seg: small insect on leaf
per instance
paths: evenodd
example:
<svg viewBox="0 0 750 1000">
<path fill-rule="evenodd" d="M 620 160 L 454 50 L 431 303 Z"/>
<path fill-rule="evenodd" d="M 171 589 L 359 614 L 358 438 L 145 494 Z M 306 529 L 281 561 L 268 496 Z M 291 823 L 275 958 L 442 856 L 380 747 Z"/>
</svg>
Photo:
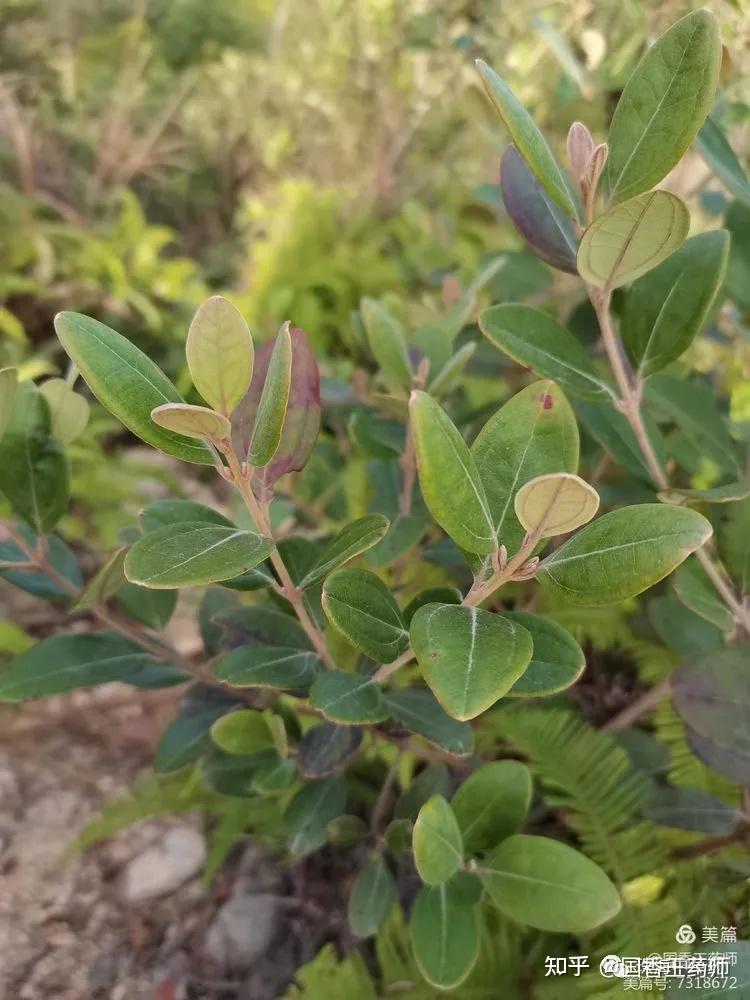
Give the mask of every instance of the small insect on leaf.
<svg viewBox="0 0 750 1000">
<path fill-rule="evenodd" d="M 166 429 L 189 437 L 216 441 L 228 438 L 231 431 L 229 420 L 224 416 L 205 407 L 188 404 L 171 403 L 156 407 L 151 414 L 152 420 L 158 425 Z"/>
<path fill-rule="evenodd" d="M 597 512 L 599 505 L 599 495 L 591 486 L 578 476 L 568 473 L 552 473 L 539 476 L 526 483 L 516 494 L 514 505 L 519 520 L 528 533 L 535 533 L 540 539 L 569 532 L 591 520 Z"/>
<path fill-rule="evenodd" d="M 203 398 L 213 407 L 228 416 L 240 401 L 247 390 L 253 373 L 254 351 L 251 334 L 241 314 L 231 302 L 219 295 L 208 299 L 198 310 L 190 325 L 186 345 L 186 357 L 194 385 Z"/>
</svg>

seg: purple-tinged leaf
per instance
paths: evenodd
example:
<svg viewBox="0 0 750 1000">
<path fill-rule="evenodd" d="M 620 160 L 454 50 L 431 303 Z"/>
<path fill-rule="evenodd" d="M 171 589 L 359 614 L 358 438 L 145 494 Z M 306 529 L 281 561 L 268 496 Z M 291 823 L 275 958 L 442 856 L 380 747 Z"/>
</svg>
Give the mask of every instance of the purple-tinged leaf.
<svg viewBox="0 0 750 1000">
<path fill-rule="evenodd" d="M 705 764 L 731 780 L 735 781 L 744 787 L 750 785 L 750 752 L 743 752 L 736 748 L 729 749 L 698 733 L 691 726 L 685 725 L 685 733 L 688 744 L 695 755 Z"/>
<path fill-rule="evenodd" d="M 587 166 L 595 145 L 590 132 L 583 123 L 576 121 L 570 127 L 567 139 L 568 160 L 574 180 L 578 185 L 585 174 Z"/>
<path fill-rule="evenodd" d="M 500 181 L 506 209 L 511 220 L 534 252 L 543 260 L 558 269 L 572 273 L 577 273 L 576 263 L 577 243 L 571 220 L 550 197 L 537 180 L 514 146 L 509 146 L 504 153 L 501 164 Z"/>
<path fill-rule="evenodd" d="M 319 371 L 307 335 L 298 327 L 290 327 L 292 348 L 291 381 L 288 402 L 279 445 L 271 461 L 256 473 L 257 484 L 268 491 L 282 474 L 303 469 L 312 450 L 319 430 L 321 413 Z M 275 340 L 270 340 L 260 346 L 256 353 L 253 375 L 249 389 L 232 414 L 232 443 L 238 455 L 244 459 L 249 449 L 259 404 Z"/>
</svg>

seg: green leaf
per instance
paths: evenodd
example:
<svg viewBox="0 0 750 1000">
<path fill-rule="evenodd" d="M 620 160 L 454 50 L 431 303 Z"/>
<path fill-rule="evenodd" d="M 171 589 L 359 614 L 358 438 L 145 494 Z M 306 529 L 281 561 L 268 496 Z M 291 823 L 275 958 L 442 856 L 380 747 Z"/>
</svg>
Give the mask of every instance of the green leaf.
<svg viewBox="0 0 750 1000">
<path fill-rule="evenodd" d="M 551 589 L 572 603 L 594 606 L 619 602 L 642 592 L 666 576 L 712 535 L 711 523 L 695 511 L 658 504 L 641 504 L 609 512 L 581 530 L 543 560 L 536 574 L 542 585 Z"/>
<path fill-rule="evenodd" d="M 291 801 L 284 815 L 285 823 L 289 837 L 289 847 L 292 854 L 299 856 L 315 851 L 325 843 L 327 823 L 345 811 L 347 794 L 345 781 L 340 775 L 332 775 L 321 780 L 307 783 Z"/>
<path fill-rule="evenodd" d="M 71 600 L 70 594 L 62 585 L 51 578 L 44 572 L 33 570 L 8 569 L 0 571 L 1 578 L 39 598 L 50 600 Z M 47 556 L 49 563 L 63 579 L 67 581 L 77 590 L 83 585 L 76 558 L 70 549 L 58 536 L 52 535 L 47 538 L 48 551 Z M 5 533 L 4 527 L 0 524 L 0 563 L 7 562 L 13 563 L 26 561 L 26 555 Z M 38 537 L 24 522 L 16 522 L 11 527 L 34 549 L 38 543 Z"/>
<path fill-rule="evenodd" d="M 252 531 L 199 522 L 183 522 L 159 529 L 143 537 L 129 551 L 125 561 L 125 574 L 131 582 L 156 589 L 172 589 L 184 586 L 203 585 L 232 578 L 249 569 L 266 558 L 273 549 L 273 542 Z"/>
<path fill-rule="evenodd" d="M 214 744 L 225 753 L 241 756 L 248 756 L 273 747 L 274 743 L 267 719 L 263 712 L 249 709 L 243 709 L 224 715 L 211 725 L 211 738 Z"/>
<path fill-rule="evenodd" d="M 383 858 L 379 856 L 367 864 L 358 875 L 353 885 L 348 904 L 348 920 L 352 931 L 358 938 L 366 938 L 375 935 L 383 921 L 397 901 L 397 893 L 395 881 Z"/>
<path fill-rule="evenodd" d="M 303 777 L 317 779 L 341 770 L 358 751 L 362 742 L 362 731 L 352 726 L 339 726 L 327 723 L 308 729 L 299 743 L 297 761 L 300 773 Z"/>
<path fill-rule="evenodd" d="M 50 532 L 67 510 L 69 494 L 69 476 L 67 459 L 61 446 L 50 437 L 50 422 L 47 402 L 30 383 L 22 383 L 18 386 L 10 419 L 0 443 L 0 491 L 6 496 L 14 510 L 40 535 Z"/>
<path fill-rule="evenodd" d="M 707 489 L 691 489 L 679 487 L 673 487 L 657 494 L 659 500 L 663 502 L 678 505 L 683 505 L 691 503 L 710 503 L 721 504 L 740 501 L 750 496 L 750 476 L 738 481 Z"/>
<path fill-rule="evenodd" d="M 460 756 L 466 756 L 472 752 L 474 744 L 473 732 L 468 723 L 455 720 L 445 712 L 431 691 L 424 688 L 406 688 L 386 693 L 385 697 L 387 708 L 393 719 L 434 745 L 450 753 Z"/>
<path fill-rule="evenodd" d="M 74 391 L 64 379 L 56 378 L 45 381 L 39 388 L 47 403 L 50 415 L 52 435 L 63 445 L 71 443 L 79 437 L 87 425 L 91 409 L 86 399 Z"/>
<path fill-rule="evenodd" d="M 408 515 L 397 514 L 391 523 L 384 537 L 369 552 L 366 562 L 377 568 L 389 565 L 419 542 L 427 530 L 428 525 L 426 517 L 421 513 Z"/>
<path fill-rule="evenodd" d="M 460 785 L 451 802 L 463 839 L 464 851 L 472 854 L 493 848 L 502 840 L 518 831 L 524 823 L 531 800 L 532 788 L 531 774 L 524 764 L 511 760 L 501 760 L 479 767 Z"/>
<path fill-rule="evenodd" d="M 13 660 L 9 669 L 0 675 L 0 701 L 21 701 L 32 698 L 63 694 L 76 689 L 117 681 L 128 681 L 129 677 L 136 675 L 146 666 L 156 662 L 154 657 L 137 644 L 113 631 L 103 633 L 55 636 L 43 640 Z"/>
<path fill-rule="evenodd" d="M 544 137 L 525 108 L 500 76 L 496 73 L 482 60 L 477 60 L 477 67 L 488 95 L 500 114 L 516 147 L 542 186 L 556 203 L 570 216 L 578 215 L 576 201 L 572 193 L 570 184 L 554 157 Z"/>
<path fill-rule="evenodd" d="M 152 410 L 163 403 L 185 403 L 170 381 L 152 361 L 131 342 L 105 325 L 87 316 L 64 311 L 55 317 L 55 329 L 64 349 L 80 370 L 82 376 L 97 399 L 139 438 L 169 455 L 198 464 L 212 464 L 211 454 L 202 443 L 186 441 L 184 437 L 157 427 L 151 419 Z"/>
<path fill-rule="evenodd" d="M 724 281 L 729 252 L 729 235 L 725 229 L 701 234 L 686 241 L 680 249 L 656 268 L 636 281 L 626 296 L 620 330 L 624 345 L 632 362 L 637 367 L 641 377 L 646 378 L 678 358 L 688 347 L 707 321 L 716 303 L 718 293 Z"/>
<path fill-rule="evenodd" d="M 435 794 L 447 795 L 451 784 L 450 775 L 445 764 L 429 764 L 414 777 L 409 785 L 402 793 L 397 800 L 394 807 L 394 819 L 400 819 L 415 820 L 418 813 L 422 806 Z M 411 849 L 411 831 L 409 837 L 409 849 Z"/>
<path fill-rule="evenodd" d="M 346 524 L 327 545 L 313 566 L 300 582 L 300 588 L 305 589 L 322 580 L 328 573 L 376 545 L 385 535 L 389 527 L 389 519 L 379 514 L 364 516 Z"/>
<path fill-rule="evenodd" d="M 272 607 L 257 605 L 251 606 L 231 606 L 216 612 L 213 617 L 213 622 L 225 631 L 219 645 L 222 650 L 229 650 L 250 644 L 289 647 L 302 650 L 312 650 L 312 643 L 297 619 Z"/>
<path fill-rule="evenodd" d="M 664 371 L 650 378 L 646 385 L 646 400 L 662 413 L 671 418 L 680 429 L 692 438 L 697 446 L 707 452 L 720 468 L 730 474 L 740 474 L 744 471 L 736 444 L 730 435 L 725 422 L 719 410 L 716 397 L 708 385 L 699 381 L 681 379 Z"/>
<path fill-rule="evenodd" d="M 240 401 L 249 387 L 253 371 L 254 351 L 251 334 L 240 312 L 227 299 L 214 295 L 200 306 L 190 325 L 185 350 L 192 380 L 199 393 L 212 408 L 228 416 Z"/>
<path fill-rule="evenodd" d="M 704 569 L 695 557 L 691 557 L 682 564 L 674 574 L 673 583 L 676 594 L 685 606 L 720 629 L 724 633 L 730 632 L 734 626 L 734 619 L 732 613 L 723 602 Z"/>
<path fill-rule="evenodd" d="M 215 674 L 218 679 L 236 687 L 255 687 L 277 689 L 306 689 L 315 680 L 320 668 L 318 659 L 313 652 L 286 647 L 248 645 L 239 647 L 221 657 L 216 665 Z"/>
<path fill-rule="evenodd" d="M 731 506 L 719 532 L 719 549 L 726 567 L 742 593 L 750 592 L 750 499 Z"/>
<path fill-rule="evenodd" d="M 279 446 L 290 393 L 292 360 L 292 344 L 288 322 L 279 330 L 269 362 L 266 376 L 259 402 L 251 441 L 248 453 L 248 462 L 256 467 L 264 467 L 272 460 Z"/>
<path fill-rule="evenodd" d="M 433 604 L 421 608 L 412 619 L 410 631 L 412 645 L 425 680 L 443 707 L 452 717 L 464 721 L 476 717 L 507 693 L 529 664 L 533 648 L 531 636 L 521 625 L 499 615 L 473 607 Z"/>
<path fill-rule="evenodd" d="M 625 86 L 612 119 L 608 137 L 609 153 L 604 180 L 612 203 L 619 202 L 650 189 L 663 179 L 692 143 L 712 106 L 719 75 L 721 52 L 718 24 L 713 15 L 705 10 L 695 10 L 670 27 L 645 54 Z"/>
<path fill-rule="evenodd" d="M 622 909 L 619 894 L 603 870 L 582 854 L 562 842 L 542 837 L 517 834 L 503 841 L 482 865 L 480 876 L 485 889 L 501 912 L 515 921 L 543 930 L 565 933 L 586 933 L 613 918 Z"/>
<path fill-rule="evenodd" d="M 346 639 L 377 662 L 386 664 L 399 656 L 408 647 L 408 634 L 404 626 L 399 609 L 389 590 L 379 578 L 369 571 L 353 569 L 338 570 L 327 577 L 323 588 L 322 605 L 328 619 Z"/>
<path fill-rule="evenodd" d="M 688 208 L 675 194 L 661 190 L 639 195 L 612 208 L 597 217 L 585 231 L 580 244 L 577 261 L 579 273 L 587 283 L 610 290 L 631 282 L 654 268 L 676 251 L 686 239 L 689 229 L 690 220 Z"/>
<path fill-rule="evenodd" d="M 516 515 L 528 533 L 535 533 L 540 539 L 568 533 L 591 520 L 599 509 L 599 494 L 581 478 L 570 473 L 549 473 L 530 480 L 516 493 L 514 504 Z"/>
<path fill-rule="evenodd" d="M 164 527 L 187 521 L 209 523 L 232 527 L 235 527 L 230 520 L 216 510 L 194 501 L 175 499 L 165 499 L 152 502 L 138 514 L 138 523 L 140 530 L 144 533 L 150 533 Z"/>
<path fill-rule="evenodd" d="M 637 440 L 625 416 L 610 406 L 602 406 L 586 403 L 580 403 L 577 409 L 586 428 L 600 445 L 622 466 L 638 478 L 656 486 Z M 666 459 L 663 439 L 656 424 L 647 412 L 643 416 L 649 439 L 662 465 Z"/>
<path fill-rule="evenodd" d="M 572 333 L 550 315 L 527 305 L 504 304 L 491 307 L 480 314 L 479 325 L 486 337 L 499 349 L 521 364 L 533 370 L 536 374 L 551 379 L 581 398 L 602 402 L 612 395 L 612 391 L 596 372 L 587 353 Z"/>
<path fill-rule="evenodd" d="M 464 440 L 445 412 L 428 394 L 416 390 L 411 396 L 409 408 L 421 489 L 426 503 L 434 518 L 461 547 L 471 552 L 485 555 L 499 548 L 486 495 L 473 458 Z"/>
<path fill-rule="evenodd" d="M 500 177 L 503 200 L 511 221 L 538 257 L 552 266 L 573 274 L 577 273 L 576 262 L 577 240 L 573 230 L 572 221 L 548 196 L 516 149 L 511 145 L 505 151 L 502 158 Z"/>
<path fill-rule="evenodd" d="M 216 719 L 237 707 L 238 701 L 230 695 L 201 684 L 190 689 L 181 702 L 178 717 L 163 733 L 156 751 L 154 765 L 156 772 L 163 773 L 175 771 L 197 760 L 212 748 L 210 733 L 211 727 Z"/>
<path fill-rule="evenodd" d="M 345 814 L 332 819 L 327 826 L 327 836 L 328 842 L 337 847 L 351 847 L 359 845 L 368 839 L 369 833 L 369 826 L 357 815 Z"/>
<path fill-rule="evenodd" d="M 269 492 L 281 475 L 303 469 L 317 440 L 321 416 L 319 372 L 309 339 L 301 329 L 292 326 L 289 331 L 292 351 L 289 394 L 279 444 L 271 461 L 260 470 L 256 470 L 254 479 L 262 491 Z M 247 456 L 262 396 L 276 344 L 272 339 L 261 345 L 256 355 L 251 385 L 232 415 L 232 441 L 237 454 L 243 459 Z"/>
<path fill-rule="evenodd" d="M 151 414 L 152 420 L 159 426 L 167 430 L 192 438 L 220 441 L 228 438 L 231 432 L 231 426 L 227 417 L 208 408 L 184 403 L 168 403 L 156 407 Z"/>
<path fill-rule="evenodd" d="M 471 448 L 486 494 L 498 539 L 512 555 L 519 548 L 525 533 L 515 513 L 513 500 L 518 489 L 537 476 L 553 472 L 575 472 L 578 466 L 579 448 L 578 430 L 573 412 L 561 389 L 553 381 L 539 381 L 531 384 L 512 397 L 484 426 L 475 440 Z"/>
<path fill-rule="evenodd" d="M 381 688 L 372 678 L 361 675 L 334 670 L 319 673 L 310 691 L 310 700 L 313 707 L 319 709 L 329 720 L 344 725 L 354 725 L 378 723 L 387 717 L 387 711 Z"/>
<path fill-rule="evenodd" d="M 696 145 L 703 158 L 722 182 L 735 197 L 750 205 L 750 182 L 735 155 L 723 131 L 709 114 L 697 135 Z"/>
<path fill-rule="evenodd" d="M 362 301 L 360 309 L 369 346 L 373 356 L 390 388 L 397 393 L 402 393 L 411 387 L 412 372 L 402 331 L 393 316 L 379 303 L 366 297 Z"/>
<path fill-rule="evenodd" d="M 699 788 L 677 787 L 657 787 L 644 812 L 647 819 L 654 823 L 672 828 L 715 835 L 726 835 L 732 833 L 737 827 L 740 821 L 740 814 L 721 800 Z"/>
<path fill-rule="evenodd" d="M 428 383 L 428 391 L 435 399 L 447 394 L 457 383 L 466 366 L 476 351 L 477 344 L 470 340 L 457 350 L 445 363 Z"/>
<path fill-rule="evenodd" d="M 413 904 L 409 928 L 414 956 L 421 973 L 430 984 L 440 989 L 448 990 L 459 986 L 468 976 L 476 962 L 479 952 L 479 938 L 478 919 L 475 907 L 460 888 L 450 882 L 433 887 L 423 886 Z"/>
<path fill-rule="evenodd" d="M 648 618 L 658 636 L 668 647 L 685 656 L 694 656 L 700 653 L 716 649 L 723 644 L 724 638 L 720 630 L 685 606 L 674 594 L 669 593 L 648 600 Z"/>
<path fill-rule="evenodd" d="M 123 546 L 115 551 L 103 564 L 94 576 L 88 581 L 76 600 L 74 606 L 75 610 L 82 610 L 106 601 L 117 593 L 126 581 L 123 569 L 127 548 Z"/>
<path fill-rule="evenodd" d="M 18 374 L 17 369 L 10 367 L 0 368 L 0 439 L 1 439 L 9 422 L 16 394 L 18 382 Z"/>
<path fill-rule="evenodd" d="M 139 621 L 153 629 L 160 630 L 166 626 L 174 613 L 177 601 L 177 590 L 163 590 L 157 591 L 127 582 L 117 592 L 117 601 L 126 611 Z"/>
<path fill-rule="evenodd" d="M 435 795 L 426 802 L 420 810 L 414 826 L 412 842 L 415 864 L 420 877 L 425 884 L 434 885 L 446 882 L 457 872 L 463 862 L 463 847 L 460 828 L 450 805 L 441 795 Z"/>
<path fill-rule="evenodd" d="M 528 667 L 507 693 L 505 697 L 542 697 L 551 695 L 566 689 L 576 682 L 585 668 L 585 656 L 580 646 L 564 628 L 551 619 L 538 615 L 520 612 L 505 612 L 503 616 L 519 624 L 529 632 L 533 641 L 533 653 Z"/>
<path fill-rule="evenodd" d="M 427 588 L 419 592 L 409 603 L 404 610 L 403 617 L 405 624 L 409 626 L 414 615 L 421 607 L 431 603 L 452 604 L 461 604 L 462 596 L 458 588 L 450 586 L 436 586 Z"/>
<path fill-rule="evenodd" d="M 272 749 L 268 748 L 260 752 L 245 756 L 229 754 L 210 744 L 209 737 L 209 745 L 201 761 L 201 775 L 206 786 L 221 795 L 242 798 L 249 798 L 254 794 L 253 783 L 256 776 L 263 767 L 279 762 L 278 757 Z"/>
</svg>

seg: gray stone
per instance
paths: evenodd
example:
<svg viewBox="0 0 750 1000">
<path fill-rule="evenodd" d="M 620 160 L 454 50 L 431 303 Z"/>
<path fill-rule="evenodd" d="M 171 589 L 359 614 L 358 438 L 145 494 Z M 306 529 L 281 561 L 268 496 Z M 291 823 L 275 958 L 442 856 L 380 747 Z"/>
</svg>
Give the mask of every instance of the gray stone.
<svg viewBox="0 0 750 1000">
<path fill-rule="evenodd" d="M 249 968 L 268 948 L 274 936 L 278 922 L 278 897 L 270 893 L 239 894 L 231 898 L 218 912 L 206 935 L 204 949 L 206 957 L 224 969 L 240 970 Z"/>
<path fill-rule="evenodd" d="M 202 869 L 206 855 L 205 841 L 199 832 L 188 826 L 177 826 L 170 829 L 158 843 L 147 848 L 128 863 L 123 876 L 123 895 L 127 902 L 136 903 L 168 894 L 195 876 Z"/>
</svg>

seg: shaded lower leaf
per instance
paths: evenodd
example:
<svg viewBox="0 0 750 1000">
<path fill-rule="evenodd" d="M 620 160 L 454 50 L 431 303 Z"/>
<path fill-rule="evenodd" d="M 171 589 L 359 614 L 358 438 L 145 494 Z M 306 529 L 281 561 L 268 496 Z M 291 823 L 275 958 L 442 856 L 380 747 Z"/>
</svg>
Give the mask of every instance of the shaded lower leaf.
<svg viewBox="0 0 750 1000">
<path fill-rule="evenodd" d="M 730 806 L 701 789 L 685 787 L 664 787 L 657 787 L 645 810 L 645 815 L 650 821 L 661 825 L 689 831 L 716 835 L 729 834 L 735 830 L 740 821 L 740 814 Z"/>
<path fill-rule="evenodd" d="M 201 772 L 203 780 L 208 787 L 221 795 L 245 798 L 250 797 L 254 794 L 253 782 L 260 769 L 279 761 L 275 751 L 270 749 L 248 756 L 229 754 L 214 746 L 210 746 L 201 761 Z"/>
<path fill-rule="evenodd" d="M 451 753 L 461 756 L 466 756 L 472 752 L 474 745 L 474 737 L 470 724 L 454 719 L 445 712 L 431 691 L 425 688 L 407 688 L 386 693 L 385 698 L 387 708 L 392 718 L 408 729 L 421 736 L 429 742 Z"/>
<path fill-rule="evenodd" d="M 380 685 L 371 678 L 363 675 L 334 670 L 319 673 L 310 691 L 310 701 L 313 707 L 317 708 L 331 721 L 345 725 L 373 724 L 384 720 L 387 716 L 387 708 Z"/>
<path fill-rule="evenodd" d="M 355 727 L 324 723 L 308 730 L 301 739 L 298 748 L 297 761 L 300 774 L 304 777 L 315 779 L 320 778 L 342 769 L 345 765 L 358 750 L 362 741 L 362 731 Z"/>
<path fill-rule="evenodd" d="M 387 518 L 379 514 L 372 514 L 357 519 L 344 526 L 325 548 L 311 569 L 307 572 L 299 583 L 300 588 L 304 589 L 322 580 L 332 571 L 378 543 L 388 531 L 389 522 Z"/>
<path fill-rule="evenodd" d="M 232 522 L 226 517 L 212 508 L 194 501 L 181 499 L 161 499 L 148 504 L 138 515 L 138 524 L 142 532 L 146 533 L 153 532 L 161 528 L 181 522 L 194 522 L 213 523 L 225 526 L 233 527 Z"/>
<path fill-rule="evenodd" d="M 380 926 L 397 899 L 396 885 L 393 876 L 382 857 L 378 857 L 365 866 L 357 876 L 350 894 L 348 908 L 348 920 L 352 931 L 358 938 L 366 938 L 376 934 Z"/>
<path fill-rule="evenodd" d="M 345 811 L 346 806 L 347 790 L 343 777 L 335 774 L 320 780 L 307 783 L 290 802 L 284 814 L 284 819 L 289 838 L 289 847 L 292 854 L 299 856 L 316 850 L 325 843 L 327 823 Z"/>
<path fill-rule="evenodd" d="M 585 668 L 585 656 L 580 646 L 564 628 L 548 617 L 520 612 L 507 612 L 502 616 L 518 623 L 529 632 L 533 641 L 533 651 L 529 665 L 507 693 L 505 697 L 540 697 L 552 695 L 566 689 L 576 682 Z"/>
<path fill-rule="evenodd" d="M 117 592 L 117 601 L 126 611 L 139 621 L 151 628 L 157 630 L 163 629 L 169 622 L 176 607 L 178 594 L 176 590 L 155 590 L 127 582 Z"/>
<path fill-rule="evenodd" d="M 418 773 L 396 801 L 394 808 L 394 820 L 415 820 L 422 806 L 434 795 L 447 796 L 450 785 L 450 775 L 445 764 L 439 763 L 431 763 Z M 408 846 L 411 847 L 411 833 Z"/>
<path fill-rule="evenodd" d="M 215 673 L 218 679 L 237 687 L 263 687 L 290 690 L 309 687 L 319 672 L 319 662 L 313 651 L 301 650 L 290 647 L 281 647 L 249 645 L 239 647 L 220 658 L 216 666 Z"/>
<path fill-rule="evenodd" d="M 417 895 L 413 905 L 409 927 L 414 955 L 421 973 L 429 983 L 441 989 L 453 989 L 465 980 L 476 962 L 479 952 L 479 937 L 477 913 L 474 905 L 449 882 L 434 887 L 424 886 Z"/>
<path fill-rule="evenodd" d="M 311 642 L 297 619 L 274 608 L 260 605 L 230 607 L 216 612 L 213 617 L 214 624 L 224 631 L 218 648 L 229 650 L 248 645 L 288 647 L 305 651 L 312 649 Z"/>
<path fill-rule="evenodd" d="M 511 760 L 503 760 L 484 765 L 473 772 L 464 780 L 451 800 L 451 805 L 462 834 L 465 853 L 475 853 L 493 848 L 505 838 L 517 832 L 522 826 L 530 805 L 532 790 L 531 774 L 524 764 Z"/>
<path fill-rule="evenodd" d="M 702 566 L 694 556 L 682 563 L 674 574 L 673 585 L 679 599 L 692 611 L 713 624 L 724 633 L 730 632 L 734 626 L 733 615 L 724 603 Z"/>
<path fill-rule="evenodd" d="M 71 594 L 47 574 L 41 571 L 16 569 L 0 569 L 0 578 L 40 598 L 51 600 L 71 600 Z M 47 538 L 47 559 L 57 573 L 77 589 L 83 585 L 76 557 L 69 547 L 56 534 Z M 0 562 L 24 562 L 27 558 L 22 550 L 11 539 L 3 537 L 3 529 L 0 525 Z M 39 539 L 27 524 L 19 522 L 12 525 L 14 530 L 20 534 L 28 545 L 35 548 Z"/>
<path fill-rule="evenodd" d="M 237 707 L 239 703 L 236 698 L 201 683 L 190 689 L 181 702 L 178 717 L 163 733 L 156 751 L 154 766 L 156 771 L 160 773 L 175 771 L 199 759 L 211 746 L 210 729 L 216 719 Z"/>
</svg>

